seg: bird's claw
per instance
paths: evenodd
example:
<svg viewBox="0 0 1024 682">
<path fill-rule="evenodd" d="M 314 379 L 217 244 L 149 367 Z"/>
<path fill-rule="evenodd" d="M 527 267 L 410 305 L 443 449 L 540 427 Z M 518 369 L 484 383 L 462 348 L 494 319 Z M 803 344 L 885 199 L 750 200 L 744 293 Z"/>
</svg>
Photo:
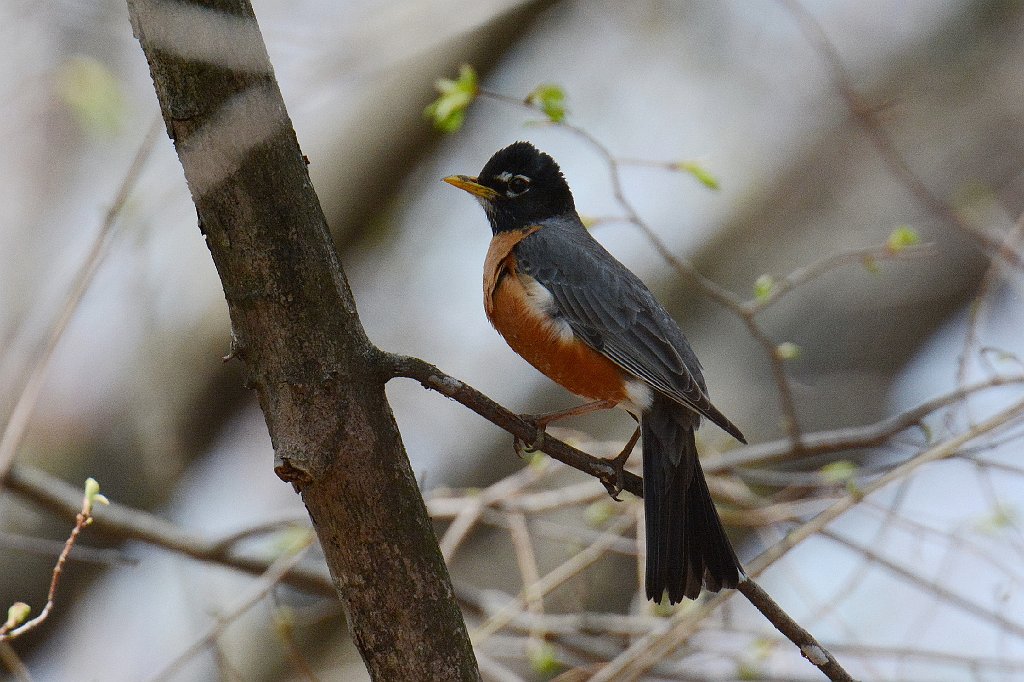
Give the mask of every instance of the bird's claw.
<svg viewBox="0 0 1024 682">
<path fill-rule="evenodd" d="M 525 459 L 527 455 L 531 455 L 538 451 L 536 444 L 529 444 L 517 437 L 513 437 L 513 447 L 515 452 L 520 459 Z"/>
<path fill-rule="evenodd" d="M 535 440 L 531 443 L 527 443 L 522 439 L 518 437 L 513 437 L 513 446 L 516 453 L 521 459 L 529 454 L 533 454 L 542 449 L 546 434 L 545 425 L 531 415 L 519 415 L 524 421 L 534 424 L 537 432 Z"/>
<path fill-rule="evenodd" d="M 620 482 L 613 483 L 603 479 L 601 481 L 609 495 L 614 501 L 620 502 L 622 501 L 619 495 L 622 492 L 623 488 Z"/>
<path fill-rule="evenodd" d="M 603 460 L 611 466 L 615 473 L 615 478 L 614 483 L 602 477 L 601 481 L 612 499 L 616 501 L 622 501 L 619 496 L 625 487 L 625 480 L 624 471 L 629 452 L 624 458 L 621 454 L 613 458 L 607 458 Z"/>
</svg>

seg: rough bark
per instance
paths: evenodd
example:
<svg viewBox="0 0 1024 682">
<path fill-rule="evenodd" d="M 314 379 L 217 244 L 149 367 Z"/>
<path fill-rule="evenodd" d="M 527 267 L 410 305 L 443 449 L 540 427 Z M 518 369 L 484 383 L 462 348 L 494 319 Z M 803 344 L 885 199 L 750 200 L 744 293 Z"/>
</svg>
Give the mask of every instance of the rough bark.
<svg viewBox="0 0 1024 682">
<path fill-rule="evenodd" d="M 228 303 L 236 357 L 243 361 L 266 418 L 275 451 L 275 471 L 300 492 L 317 532 L 356 643 L 374 680 L 478 679 L 475 658 L 424 505 L 383 390 L 386 374 L 379 371 L 378 352 L 366 338 L 283 102 L 251 6 L 246 0 L 221 0 L 203 3 L 127 0 L 134 30 L 146 55 L 169 136 L 174 142 Z"/>
</svg>

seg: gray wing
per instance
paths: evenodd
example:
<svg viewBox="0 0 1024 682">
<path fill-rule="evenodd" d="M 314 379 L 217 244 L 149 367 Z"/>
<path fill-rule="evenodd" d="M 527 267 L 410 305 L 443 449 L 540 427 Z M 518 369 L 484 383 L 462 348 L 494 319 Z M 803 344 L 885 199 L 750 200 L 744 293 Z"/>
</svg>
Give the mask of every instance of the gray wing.
<svg viewBox="0 0 1024 682">
<path fill-rule="evenodd" d="M 643 380 L 664 395 L 706 417 L 737 438 L 745 442 L 741 433 L 711 402 L 707 394 L 700 363 L 679 327 L 644 284 L 591 237 L 581 224 L 568 218 L 558 218 L 544 224 L 542 228 L 515 246 L 518 270 L 534 278 L 551 293 L 553 301 L 551 313 L 564 319 L 577 337 L 627 371 Z"/>
</svg>

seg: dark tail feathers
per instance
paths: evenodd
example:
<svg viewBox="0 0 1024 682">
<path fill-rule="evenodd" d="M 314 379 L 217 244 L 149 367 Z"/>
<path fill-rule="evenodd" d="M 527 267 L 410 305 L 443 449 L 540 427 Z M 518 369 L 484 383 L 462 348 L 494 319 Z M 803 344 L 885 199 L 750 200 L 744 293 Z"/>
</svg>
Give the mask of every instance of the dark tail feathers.
<svg viewBox="0 0 1024 682">
<path fill-rule="evenodd" d="M 685 598 L 695 599 L 700 593 L 702 585 L 711 591 L 737 587 L 742 569 L 722 526 L 709 491 L 698 459 L 694 436 L 699 416 L 659 395 L 641 418 L 647 549 L 646 592 L 649 599 L 659 602 L 666 590 L 673 605 Z"/>
</svg>

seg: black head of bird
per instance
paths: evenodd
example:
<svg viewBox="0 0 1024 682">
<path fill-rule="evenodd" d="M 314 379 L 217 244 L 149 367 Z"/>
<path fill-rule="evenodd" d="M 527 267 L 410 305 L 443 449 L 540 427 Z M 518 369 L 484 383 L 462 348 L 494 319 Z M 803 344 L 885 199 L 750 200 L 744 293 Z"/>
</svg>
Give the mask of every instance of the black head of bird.
<svg viewBox="0 0 1024 682">
<path fill-rule="evenodd" d="M 517 142 L 493 154 L 477 177 L 458 175 L 446 177 L 445 181 L 474 195 L 485 209 L 494 233 L 524 228 L 550 218 L 575 212 L 572 194 L 557 164 L 552 157 L 538 150 L 529 142 Z"/>
</svg>

